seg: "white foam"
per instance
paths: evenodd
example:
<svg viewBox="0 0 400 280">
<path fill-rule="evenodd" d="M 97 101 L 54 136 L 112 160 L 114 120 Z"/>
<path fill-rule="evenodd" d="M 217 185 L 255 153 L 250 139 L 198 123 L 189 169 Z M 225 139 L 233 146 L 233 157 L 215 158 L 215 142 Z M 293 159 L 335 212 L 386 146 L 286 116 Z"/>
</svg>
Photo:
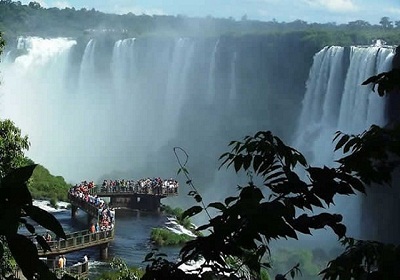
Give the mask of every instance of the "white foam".
<svg viewBox="0 0 400 280">
<path fill-rule="evenodd" d="M 167 217 L 168 221 L 166 223 L 167 226 L 165 228 L 177 234 L 184 234 L 192 237 L 196 237 L 196 235 L 191 231 L 182 226 L 183 225 L 178 224 L 176 218 Z"/>
<path fill-rule="evenodd" d="M 33 205 L 38 207 L 48 212 L 56 212 L 67 211 L 70 204 L 71 203 L 65 202 L 57 202 L 58 209 L 57 207 L 57 209 L 51 206 L 49 200 L 33 200 Z"/>
</svg>

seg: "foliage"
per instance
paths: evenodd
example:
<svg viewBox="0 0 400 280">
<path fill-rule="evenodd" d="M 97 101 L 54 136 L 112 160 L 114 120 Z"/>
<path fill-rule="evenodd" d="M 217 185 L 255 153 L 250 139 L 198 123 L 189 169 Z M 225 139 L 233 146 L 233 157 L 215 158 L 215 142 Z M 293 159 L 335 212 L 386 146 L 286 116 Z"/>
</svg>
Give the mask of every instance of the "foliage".
<svg viewBox="0 0 400 280">
<path fill-rule="evenodd" d="M 35 244 L 27 237 L 18 233 L 19 224 L 23 224 L 37 242 L 45 251 L 50 250 L 49 246 L 41 235 L 36 234 L 35 228 L 28 221 L 28 217 L 40 225 L 51 231 L 59 238 L 66 238 L 65 232 L 56 218 L 49 213 L 37 207 L 32 204 L 32 197 L 27 187 L 27 183 L 37 165 L 31 165 L 11 170 L 6 176 L 1 179 L 0 192 L 0 234 L 4 239 L 12 255 L 26 278 L 31 280 L 36 275 L 43 279 L 56 279 L 56 277 L 43 262 L 39 260 L 37 248 Z M 0 249 L 2 257 L 4 251 L 2 243 Z M 69 279 L 69 276 L 64 276 L 64 279 Z"/>
<path fill-rule="evenodd" d="M 400 69 L 394 69 L 392 70 L 387 72 L 383 72 L 375 76 L 373 76 L 364 81 L 362 84 L 365 85 L 372 83 L 373 85 L 373 91 L 375 91 L 375 86 L 378 85 L 377 89 L 378 91 L 379 96 L 384 96 L 384 95 L 394 91 L 395 90 L 399 90 L 399 86 L 400 86 L 398 82 L 400 79 Z"/>
<path fill-rule="evenodd" d="M 71 185 L 66 183 L 63 177 L 59 176 L 55 176 L 51 174 L 46 168 L 41 165 L 37 165 L 29 181 L 29 189 L 34 199 L 44 199 L 53 200 L 55 204 L 58 201 L 68 201 L 67 195 Z"/>
<path fill-rule="evenodd" d="M 173 208 L 168 205 L 162 205 L 162 207 L 161 211 L 168 215 L 171 215 L 175 217 L 178 223 L 179 224 L 183 226 L 184 228 L 189 229 L 193 229 L 193 226 L 191 220 L 187 217 L 183 217 L 184 210 L 183 209 L 178 207 L 174 208 Z"/>
<path fill-rule="evenodd" d="M 24 136 L 21 135 L 21 131 L 9 118 L 4 120 L 0 120 L 0 177 L 3 177 L 7 174 L 14 168 L 21 166 L 26 160 L 24 155 L 24 151 L 29 149 L 30 144 L 26 135 Z"/>
<path fill-rule="evenodd" d="M 209 215 L 207 208 L 215 208 L 219 213 L 210 219 L 208 223 L 197 228 L 198 231 L 208 231 L 207 235 L 198 237 L 184 245 L 180 252 L 180 261 L 176 263 L 168 261 L 160 256 L 146 258 L 150 263 L 147 267 L 143 279 L 209 279 L 210 275 L 219 278 L 235 278 L 244 269 L 250 273 L 250 278 L 259 279 L 263 268 L 271 268 L 269 242 L 275 239 L 290 238 L 297 239 L 298 234 L 312 234 L 312 230 L 330 227 L 346 247 L 345 252 L 329 263 L 327 268 L 321 271 L 323 279 L 331 280 L 338 279 L 396 279 L 400 276 L 396 270 L 400 258 L 398 246 L 384 244 L 372 241 L 357 241 L 345 236 L 347 228 L 341 222 L 342 216 L 323 211 L 333 203 L 334 196 L 354 194 L 358 192 L 365 193 L 367 186 L 376 185 L 380 186 L 390 184 L 393 170 L 399 165 L 400 148 L 398 144 L 400 139 L 400 125 L 384 129 L 374 125 L 370 129 L 358 135 L 348 135 L 337 131 L 334 141 L 336 142 L 335 151 L 341 151 L 342 157 L 338 160 L 336 167 L 311 167 L 300 152 L 284 144 L 280 138 L 267 131 L 261 131 L 252 136 L 247 136 L 241 141 L 230 142 L 231 151 L 223 154 L 220 158 L 222 162 L 221 166 L 233 167 L 236 172 L 244 171 L 251 175 L 251 179 L 247 186 L 240 187 L 238 196 L 228 197 L 222 202 L 214 202 L 205 207 L 202 198 L 194 186 L 185 165 L 178 159 L 180 167 L 178 173 L 182 172 L 187 177 L 187 183 L 194 189 L 189 194 L 200 204 L 187 209 L 181 216 L 190 217 L 204 211 Z M 369 78 L 364 84 L 371 82 L 378 84 L 379 94 L 391 92 L 400 82 L 395 76 L 383 74 L 379 79 Z M 197 260 L 203 260 L 199 268 L 194 268 L 190 274 L 182 273 L 178 266 L 184 263 L 190 263 Z M 286 273 L 277 275 L 275 279 L 284 279 L 288 276 L 293 278 L 301 271 L 299 262 Z M 255 186 L 252 179 L 254 175 L 260 177 L 263 183 L 262 187 Z M 235 259 L 235 265 L 229 264 L 228 259 Z M 319 209 L 319 214 L 314 214 L 315 209 Z"/>
<path fill-rule="evenodd" d="M 150 238 L 156 245 L 161 246 L 174 246 L 181 245 L 193 239 L 194 238 L 185 234 L 178 234 L 164 228 L 152 228 Z"/>
<path fill-rule="evenodd" d="M 123 260 L 119 258 L 113 258 L 113 259 L 111 263 L 111 268 L 114 269 L 113 271 L 103 272 L 99 278 L 99 280 L 135 280 L 139 279 L 143 276 L 144 272 L 141 268 L 137 268 L 133 267 L 129 268 Z"/>
<path fill-rule="evenodd" d="M 121 38 L 153 35 L 164 36 L 192 36 L 196 34 L 203 36 L 241 36 L 249 34 L 264 35 L 291 33 L 302 31 L 306 33 L 304 39 L 310 35 L 310 42 L 314 41 L 327 45 L 333 42 L 337 44 L 370 44 L 373 39 L 381 38 L 390 44 L 396 44 L 399 40 L 398 24 L 395 29 L 391 18 L 383 17 L 380 23 L 375 25 L 361 20 L 352 21 L 347 24 L 326 23 L 322 24 L 306 22 L 298 19 L 291 22 L 278 22 L 274 20 L 265 22 L 253 20 L 246 17 L 239 21 L 232 19 L 205 17 L 207 18 L 191 18 L 180 15 L 175 16 L 161 15 L 135 15 L 131 13 L 123 15 L 107 14 L 91 9 L 82 8 L 78 10 L 74 8 L 67 7 L 63 9 L 55 8 L 44 8 L 37 2 L 32 1 L 28 5 L 24 5 L 20 2 L 6 1 L 0 1 L 0 28 L 5 34 L 7 41 L 13 40 L 20 36 L 32 35 L 46 37 L 55 37 L 60 36 L 67 37 L 84 38 L 89 36 L 94 37 L 101 35 L 114 36 Z M 323 37 L 323 42 L 318 42 Z"/>
<path fill-rule="evenodd" d="M 323 279 L 400 279 L 400 272 L 398 268 L 400 264 L 400 246 L 396 245 L 382 243 L 374 241 L 367 241 L 357 240 L 350 238 L 345 238 L 342 242 L 346 247 L 345 252 L 329 263 L 327 268 L 322 271 Z"/>
<path fill-rule="evenodd" d="M 272 258 L 272 264 L 273 268 L 272 271 L 276 273 L 280 273 L 286 270 L 288 265 L 292 265 L 301 264 L 301 274 L 304 279 L 310 280 L 321 279 L 317 276 L 321 270 L 326 267 L 328 259 L 325 259 L 325 262 L 318 261 L 311 250 L 301 249 L 281 249 L 274 252 Z"/>
</svg>

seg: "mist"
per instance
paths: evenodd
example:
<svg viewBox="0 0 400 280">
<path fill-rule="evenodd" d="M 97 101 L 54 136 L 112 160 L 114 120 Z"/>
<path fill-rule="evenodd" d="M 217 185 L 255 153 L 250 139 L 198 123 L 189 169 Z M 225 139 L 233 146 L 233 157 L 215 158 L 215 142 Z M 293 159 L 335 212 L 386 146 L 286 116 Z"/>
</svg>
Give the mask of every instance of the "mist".
<svg viewBox="0 0 400 280">
<path fill-rule="evenodd" d="M 390 68 L 394 51 L 377 47 L 361 48 L 327 47 L 321 50 L 315 50 L 289 38 L 271 40 L 267 37 L 252 36 L 234 37 L 149 37 L 116 39 L 111 36 L 95 36 L 87 39 L 22 37 L 6 52 L 1 65 L 2 83 L 0 87 L 0 111 L 3 118 L 10 118 L 29 136 L 31 147 L 27 155 L 50 170 L 53 174 L 63 176 L 68 182 L 75 183 L 85 180 L 100 182 L 104 179 L 158 177 L 176 177 L 179 166 L 173 151 L 173 147 L 182 147 L 189 155 L 187 166 L 191 178 L 206 202 L 216 201 L 237 192 L 237 186 L 246 184 L 250 179 L 244 174 L 236 174 L 231 170 L 219 169 L 219 155 L 229 150 L 228 144 L 232 140 L 239 140 L 260 130 L 270 130 L 289 144 L 303 152 L 311 165 L 333 165 L 335 158 L 332 141 L 335 131 L 340 130 L 347 133 L 360 133 L 374 123 L 383 125 L 386 121 L 385 100 L 372 95 L 369 88 L 358 86 L 365 78 Z M 361 199 L 337 199 L 335 210 L 341 211 L 352 235 L 360 235 Z M 196 203 L 185 195 L 191 190 L 185 185 L 185 178 L 181 177 L 179 197 L 162 201 L 185 207 Z M 196 222 L 203 224 L 205 217 L 199 217 Z M 328 235 L 327 239 L 334 241 L 334 235 Z"/>
</svg>

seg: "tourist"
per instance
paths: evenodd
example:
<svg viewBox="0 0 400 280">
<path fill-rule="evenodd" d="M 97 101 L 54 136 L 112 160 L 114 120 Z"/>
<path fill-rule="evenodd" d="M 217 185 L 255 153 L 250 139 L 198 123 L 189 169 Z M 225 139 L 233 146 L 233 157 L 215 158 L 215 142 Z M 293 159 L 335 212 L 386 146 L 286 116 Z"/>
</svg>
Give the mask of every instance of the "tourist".
<svg viewBox="0 0 400 280">
<path fill-rule="evenodd" d="M 94 223 L 92 223 L 89 231 L 91 232 L 89 233 L 95 233 L 96 231 Z"/>
<path fill-rule="evenodd" d="M 50 242 L 52 239 L 52 238 L 49 232 L 47 230 L 44 236 L 43 236 L 46 241 L 46 242 Z"/>
<path fill-rule="evenodd" d="M 60 255 L 58 261 L 58 267 L 59 269 L 63 269 L 64 267 L 64 260 L 62 256 L 63 255 Z"/>
<path fill-rule="evenodd" d="M 63 263 L 63 268 L 64 270 L 67 265 L 67 261 L 65 255 L 62 255 Z"/>
</svg>

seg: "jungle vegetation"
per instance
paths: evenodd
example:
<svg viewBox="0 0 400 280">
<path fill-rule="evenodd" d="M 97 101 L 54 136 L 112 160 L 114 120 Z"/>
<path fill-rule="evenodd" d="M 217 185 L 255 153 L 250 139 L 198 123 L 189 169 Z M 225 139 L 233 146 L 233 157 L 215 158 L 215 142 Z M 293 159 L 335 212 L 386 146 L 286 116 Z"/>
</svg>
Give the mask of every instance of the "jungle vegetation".
<svg viewBox="0 0 400 280">
<path fill-rule="evenodd" d="M 399 37 L 400 19 L 391 19 L 387 17 L 383 17 L 378 25 L 361 20 L 350 21 L 346 24 L 328 23 L 310 23 L 299 19 L 292 22 L 264 21 L 251 20 L 245 14 L 239 21 L 232 18 L 215 18 L 211 16 L 203 18 L 195 18 L 182 15 L 173 16 L 161 15 L 136 15 L 131 13 L 120 15 L 103 13 L 94 9 L 56 8 L 44 8 L 37 2 L 33 1 L 24 6 L 20 1 L 0 0 L 0 28 L 4 33 L 5 40 L 9 42 L 13 41 L 19 36 L 66 37 L 91 37 L 105 33 L 109 36 L 126 37 L 136 37 L 152 35 L 163 36 L 210 36 L 239 36 L 254 35 L 261 36 L 300 32 L 305 42 L 321 45 L 340 44 L 340 45 L 371 44 L 371 40 L 381 38 L 389 44 L 397 44 Z"/>
</svg>

